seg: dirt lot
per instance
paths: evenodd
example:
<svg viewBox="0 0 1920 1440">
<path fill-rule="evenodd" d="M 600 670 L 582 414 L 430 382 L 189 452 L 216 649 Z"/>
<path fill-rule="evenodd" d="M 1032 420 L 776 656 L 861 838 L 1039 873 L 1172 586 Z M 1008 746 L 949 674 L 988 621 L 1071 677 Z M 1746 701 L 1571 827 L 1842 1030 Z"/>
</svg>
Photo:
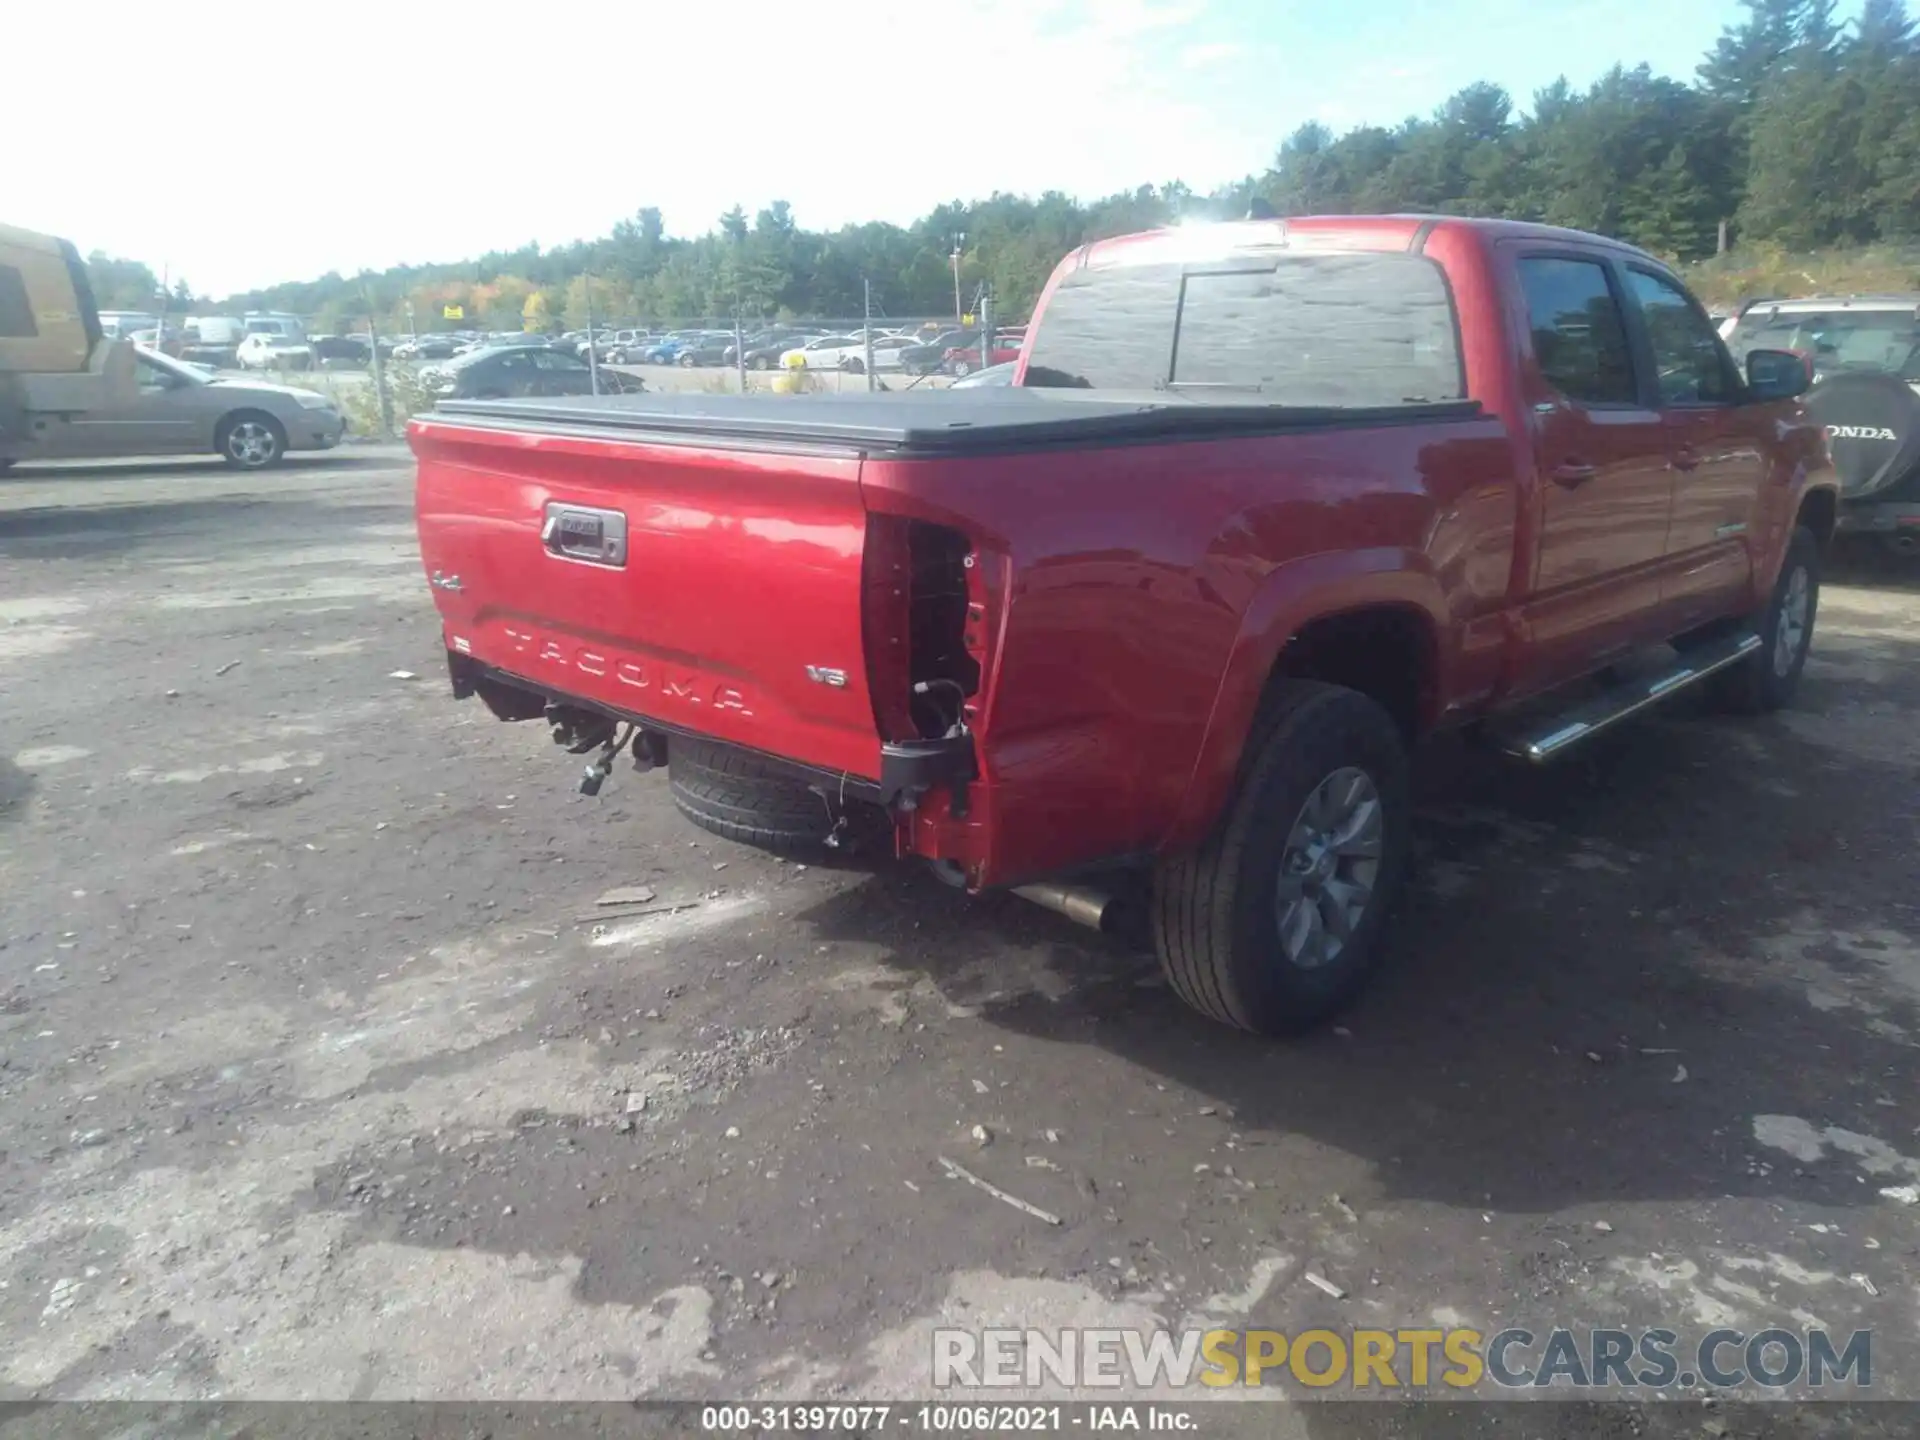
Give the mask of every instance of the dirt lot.
<svg viewBox="0 0 1920 1440">
<path fill-rule="evenodd" d="M 1283 1046 L 1232 1035 L 1185 1013 L 1158 982 L 1150 955 L 1004 896 L 970 901 L 912 870 L 791 866 L 703 836 L 675 816 L 662 779 L 621 772 L 592 800 L 540 725 L 507 726 L 447 697 L 437 631 L 413 547 L 405 452 L 358 450 L 247 478 L 204 463 L 21 470 L 0 487 L 0 1397 L 559 1398 L 924 1395 L 935 1323 L 1357 1325 L 1872 1326 L 1877 1391 L 1920 1399 L 1920 1209 L 1881 1192 L 1920 1182 L 1920 888 L 1915 885 L 1920 594 L 1899 576 L 1859 569 L 1829 584 L 1804 691 L 1792 712 L 1755 724 L 1670 712 L 1549 773 L 1523 773 L 1448 747 L 1430 756 L 1418 883 L 1382 981 L 1338 1029 Z M 609 887 L 641 884 L 684 910 L 612 920 L 594 904 Z M 1063 1220 L 1051 1227 L 942 1172 L 942 1155 Z M 1262 1434 L 1355 1434 L 1307 1404 L 1262 1419 Z M 1665 1405 L 1630 1429 L 1707 1435 L 1696 1403 Z M 1537 1434 L 1477 1406 L 1473 1433 Z"/>
</svg>

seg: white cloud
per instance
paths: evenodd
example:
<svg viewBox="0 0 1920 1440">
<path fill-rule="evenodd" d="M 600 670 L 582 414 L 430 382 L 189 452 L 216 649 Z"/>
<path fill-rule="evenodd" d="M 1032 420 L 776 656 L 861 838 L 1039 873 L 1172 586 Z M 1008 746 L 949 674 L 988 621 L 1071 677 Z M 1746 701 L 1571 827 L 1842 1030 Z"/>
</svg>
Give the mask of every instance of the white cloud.
<svg viewBox="0 0 1920 1440">
<path fill-rule="evenodd" d="M 642 205 L 659 205 L 672 233 L 700 233 L 734 202 L 752 209 L 785 197 L 806 226 L 914 218 L 942 200 L 1057 188 L 1088 196 L 1178 176 L 1205 187 L 1263 164 L 1273 137 L 1236 133 L 1163 63 L 1166 49 L 1201 12 L 1200 0 L 837 0 L 820 7 L 775 0 L 732 0 L 724 6 L 595 0 L 530 18 L 466 4 L 335 0 L 320 9 L 203 0 L 188 8 L 115 11 L 115 99 L 86 94 L 102 71 L 91 57 L 78 75 L 53 63 L 13 66 L 0 97 L 0 132 L 11 137 L 5 219 L 147 261 L 214 293 L 280 280 L 597 235 Z M 8 21 L 17 55 L 96 56 L 89 11 L 28 4 Z M 18 142 L 56 112 L 64 119 L 45 147 Z"/>
</svg>

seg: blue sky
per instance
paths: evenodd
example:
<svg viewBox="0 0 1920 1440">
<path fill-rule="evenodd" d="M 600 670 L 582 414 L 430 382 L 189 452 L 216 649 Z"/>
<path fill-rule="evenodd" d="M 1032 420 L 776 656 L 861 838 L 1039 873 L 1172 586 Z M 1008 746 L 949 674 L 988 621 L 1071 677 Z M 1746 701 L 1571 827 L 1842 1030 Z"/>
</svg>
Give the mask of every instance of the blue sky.
<svg viewBox="0 0 1920 1440">
<path fill-rule="evenodd" d="M 543 13 L 425 0 L 334 0 L 318 9 L 235 0 L 115 12 L 115 75 L 158 98 L 150 110 L 73 106 L 73 77 L 55 64 L 12 67 L 0 96 L 0 134 L 27 136 L 47 113 L 67 117 L 49 145 L 11 144 L 4 219 L 164 267 L 214 295 L 282 280 L 599 235 L 641 205 L 659 205 L 672 234 L 702 233 L 733 202 L 752 210 L 783 197 L 809 228 L 875 218 L 905 223 L 942 200 L 1057 189 L 1083 197 L 1179 178 L 1201 191 L 1264 168 L 1282 139 L 1302 122 L 1394 124 L 1482 78 L 1506 86 L 1520 105 L 1560 74 L 1583 86 L 1620 61 L 1686 79 L 1738 8 L 1734 0 L 1351 0 L 579 0 Z M 8 20 L 21 55 L 94 56 L 93 12 L 81 5 L 27 4 Z"/>
</svg>

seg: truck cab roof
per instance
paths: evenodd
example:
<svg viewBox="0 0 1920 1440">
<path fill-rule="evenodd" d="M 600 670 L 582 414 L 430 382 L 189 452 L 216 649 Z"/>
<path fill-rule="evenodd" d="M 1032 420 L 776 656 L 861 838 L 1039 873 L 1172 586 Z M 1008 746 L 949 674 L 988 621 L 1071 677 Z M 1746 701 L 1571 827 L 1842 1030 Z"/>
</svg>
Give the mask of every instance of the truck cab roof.
<svg viewBox="0 0 1920 1440">
<path fill-rule="evenodd" d="M 1173 259 L 1185 251 L 1196 259 L 1231 251 L 1296 248 L 1422 249 L 1428 237 L 1438 230 L 1475 232 L 1489 240 L 1560 240 L 1589 249 L 1600 246 L 1666 267 L 1657 257 L 1624 242 L 1567 228 L 1513 220 L 1422 214 L 1328 215 L 1295 218 L 1191 222 L 1093 242 L 1080 248 L 1083 265 L 1146 263 Z"/>
</svg>

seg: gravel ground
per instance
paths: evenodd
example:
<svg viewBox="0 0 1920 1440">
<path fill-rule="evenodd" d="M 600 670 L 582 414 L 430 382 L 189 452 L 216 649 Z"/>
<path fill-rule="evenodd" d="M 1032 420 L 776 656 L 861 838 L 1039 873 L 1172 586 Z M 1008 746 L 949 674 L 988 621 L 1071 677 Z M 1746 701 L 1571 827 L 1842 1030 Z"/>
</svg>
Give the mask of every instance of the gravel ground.
<svg viewBox="0 0 1920 1440">
<path fill-rule="evenodd" d="M 1446 746 L 1428 757 L 1418 880 L 1381 981 L 1337 1029 L 1288 1045 L 1235 1036 L 1184 1012 L 1138 946 L 1094 936 L 1010 896 L 967 900 L 913 870 L 792 866 L 701 835 L 675 816 L 662 778 L 621 772 L 592 800 L 539 725 L 506 726 L 447 696 L 436 626 L 413 546 L 407 456 L 369 447 L 246 478 L 204 463 L 23 468 L 0 488 L 0 1398 L 505 1399 L 923 1396 L 935 1323 L 1357 1325 L 1872 1326 L 1878 1393 L 1920 1399 L 1920 1209 L 1881 1192 L 1920 1182 L 1920 890 L 1914 883 L 1920 600 L 1910 576 L 1856 567 L 1831 581 L 1799 703 L 1766 722 L 1717 721 L 1677 708 L 1552 771 L 1528 774 Z M 1392 1410 L 1406 1434 L 1743 1434 L 1690 1401 L 1499 1429 L 1510 1408 L 1264 1407 L 1257 1433 L 1338 1440 Z M 1768 1412 L 1795 1433 L 1864 1433 L 1878 1423 L 1826 1406 Z M 1061 1219 L 1052 1227 L 943 1174 L 942 1155 Z M 610 916 L 595 899 L 618 885 L 650 886 L 667 913 Z"/>
</svg>

